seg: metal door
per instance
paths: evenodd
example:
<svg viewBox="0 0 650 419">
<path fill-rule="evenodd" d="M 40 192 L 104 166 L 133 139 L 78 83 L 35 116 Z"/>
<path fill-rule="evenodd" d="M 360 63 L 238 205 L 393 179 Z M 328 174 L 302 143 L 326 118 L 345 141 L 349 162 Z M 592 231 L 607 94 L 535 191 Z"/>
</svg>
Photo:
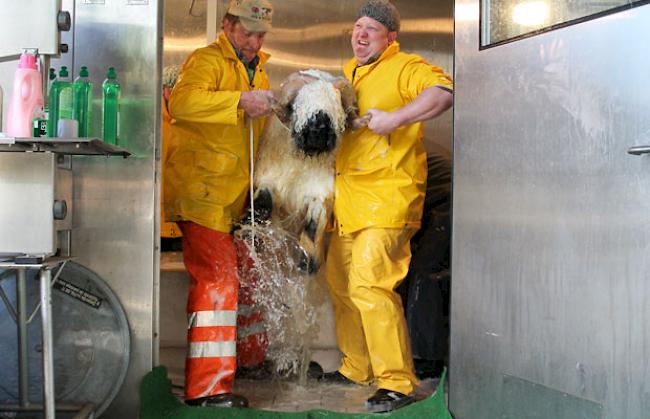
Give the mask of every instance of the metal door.
<svg viewBox="0 0 650 419">
<path fill-rule="evenodd" d="M 456 3 L 454 153 L 453 268 L 450 404 L 456 418 L 581 418 L 638 419 L 650 417 L 650 221 L 650 155 L 628 155 L 628 148 L 650 143 L 650 61 L 643 45 L 650 36 L 650 6 L 644 5 L 479 51 L 479 6 L 476 0 Z"/>
</svg>

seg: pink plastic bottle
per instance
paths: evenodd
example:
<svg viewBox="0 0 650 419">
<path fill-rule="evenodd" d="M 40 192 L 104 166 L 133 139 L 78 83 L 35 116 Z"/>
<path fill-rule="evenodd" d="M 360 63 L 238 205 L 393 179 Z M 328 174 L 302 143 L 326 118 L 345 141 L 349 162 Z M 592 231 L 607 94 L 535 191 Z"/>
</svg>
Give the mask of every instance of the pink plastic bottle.
<svg viewBox="0 0 650 419">
<path fill-rule="evenodd" d="M 38 109 L 42 108 L 43 104 L 42 79 L 41 75 L 36 66 L 36 55 L 25 51 L 20 58 L 19 68 L 16 70 L 13 87 L 13 91 L 9 105 L 7 125 L 7 135 L 14 137 L 32 137 L 32 121 Z"/>
</svg>

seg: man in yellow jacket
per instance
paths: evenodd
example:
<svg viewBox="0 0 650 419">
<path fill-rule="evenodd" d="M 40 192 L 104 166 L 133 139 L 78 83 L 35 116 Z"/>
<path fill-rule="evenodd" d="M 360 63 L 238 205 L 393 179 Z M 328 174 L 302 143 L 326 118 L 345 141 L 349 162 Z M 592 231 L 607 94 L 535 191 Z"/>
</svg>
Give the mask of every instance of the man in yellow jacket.
<svg viewBox="0 0 650 419">
<path fill-rule="evenodd" d="M 359 10 L 351 38 L 354 58 L 344 66 L 344 74 L 352 82 L 358 97 L 360 115 L 371 115 L 369 126 L 346 135 L 337 154 L 334 210 L 337 230 L 330 243 L 326 265 L 326 275 L 333 301 L 338 344 L 343 354 L 342 364 L 338 371 L 324 375 L 324 381 L 347 383 L 375 383 L 379 390 L 365 402 L 371 412 L 390 411 L 413 402 L 412 392 L 417 385 L 401 301 L 395 289 L 406 276 L 411 256 L 409 241 L 420 226 L 427 178 L 426 153 L 422 141 L 422 121 L 436 117 L 452 105 L 452 81 L 439 68 L 429 64 L 419 56 L 401 52 L 397 41 L 400 19 L 397 9 L 387 0 L 367 0 Z"/>
<path fill-rule="evenodd" d="M 249 187 L 249 157 L 256 152 L 257 141 L 264 122 L 262 117 L 270 112 L 269 80 L 263 67 L 269 56 L 260 50 L 267 31 L 271 28 L 272 6 L 267 0 L 232 0 L 222 22 L 223 31 L 215 42 L 192 53 L 184 63 L 169 102 L 169 112 L 172 119 L 171 137 L 165 171 L 164 204 L 168 221 L 177 222 L 183 234 L 183 258 L 191 281 L 188 298 L 188 347 L 185 376 L 185 398 L 188 405 L 244 407 L 249 403 L 243 396 L 233 394 L 232 389 L 237 361 L 238 257 L 231 230 L 243 211 Z M 253 129 L 254 147 L 249 147 L 249 129 Z"/>
</svg>

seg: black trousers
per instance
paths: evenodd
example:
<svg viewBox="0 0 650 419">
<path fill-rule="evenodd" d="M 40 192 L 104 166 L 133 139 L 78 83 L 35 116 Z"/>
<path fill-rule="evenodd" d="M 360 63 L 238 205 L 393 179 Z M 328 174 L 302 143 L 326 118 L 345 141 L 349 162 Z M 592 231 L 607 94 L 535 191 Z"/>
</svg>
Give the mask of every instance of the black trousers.
<svg viewBox="0 0 650 419">
<path fill-rule="evenodd" d="M 448 325 L 449 293 L 450 216 L 448 206 L 432 211 L 428 224 L 412 242 L 412 250 L 413 254 L 405 284 L 407 289 L 405 305 L 406 317 L 414 358 L 428 360 L 442 360 L 447 356 L 449 331 Z"/>
<path fill-rule="evenodd" d="M 449 272 L 451 214 L 451 162 L 448 156 L 431 151 L 427 159 L 428 175 L 422 222 L 422 227 L 411 240 L 412 259 L 407 277 L 398 290 L 403 298 L 407 322 L 414 358 L 424 360 L 444 360 L 448 353 L 449 329 L 448 325 L 450 277 Z"/>
</svg>

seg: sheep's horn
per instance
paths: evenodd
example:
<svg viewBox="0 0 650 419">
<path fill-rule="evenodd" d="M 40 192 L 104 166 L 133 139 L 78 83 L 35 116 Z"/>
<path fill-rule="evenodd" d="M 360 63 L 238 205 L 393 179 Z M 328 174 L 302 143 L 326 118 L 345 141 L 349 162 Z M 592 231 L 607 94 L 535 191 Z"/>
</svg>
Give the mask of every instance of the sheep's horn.
<svg viewBox="0 0 650 419">
<path fill-rule="evenodd" d="M 276 112 L 276 108 L 281 105 L 279 105 L 279 101 L 277 98 L 279 97 L 280 93 L 279 91 L 275 90 L 271 90 L 271 96 L 267 96 L 268 99 L 271 107 Z"/>
<path fill-rule="evenodd" d="M 270 105 L 273 112 L 278 118 L 281 122 L 286 123 L 288 119 L 287 110 L 286 106 L 284 106 L 278 98 L 280 98 L 282 94 L 281 91 L 273 90 L 272 91 L 273 96 L 269 98 Z"/>
</svg>

